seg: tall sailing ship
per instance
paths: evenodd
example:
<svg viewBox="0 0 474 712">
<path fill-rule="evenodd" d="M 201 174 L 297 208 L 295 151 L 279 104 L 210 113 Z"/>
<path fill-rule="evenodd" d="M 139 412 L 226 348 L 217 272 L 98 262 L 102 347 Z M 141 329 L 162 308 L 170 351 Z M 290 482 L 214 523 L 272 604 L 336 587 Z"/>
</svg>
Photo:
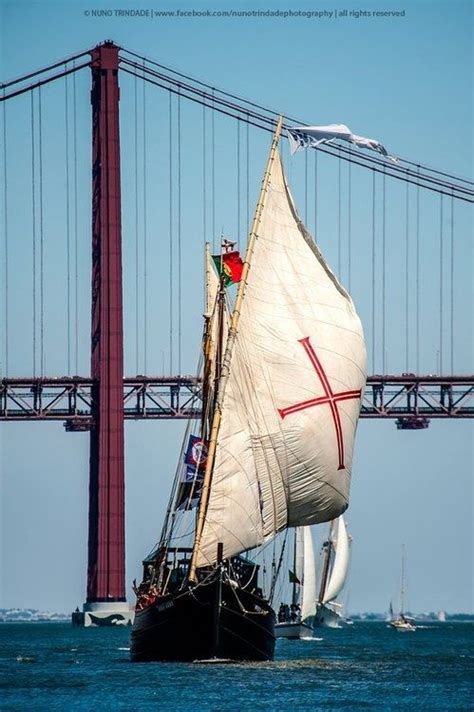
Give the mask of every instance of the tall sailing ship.
<svg viewBox="0 0 474 712">
<path fill-rule="evenodd" d="M 143 581 L 136 587 L 137 603 L 131 643 L 131 656 L 133 661 L 226 659 L 235 660 L 267 660 L 273 658 L 275 641 L 275 615 L 271 603 L 274 581 L 267 595 L 259 558 L 279 531 L 333 520 L 348 507 L 354 435 L 366 376 L 366 356 L 362 327 L 350 297 L 337 280 L 297 214 L 286 180 L 278 148 L 282 122 L 281 117 L 274 135 L 243 263 L 227 243 L 218 263 L 220 276 L 206 314 L 203 344 L 203 418 L 194 431 L 187 434 L 160 540 L 144 563 Z M 226 282 L 239 281 L 234 309 L 226 308 Z M 189 546 L 183 546 L 187 526 L 193 535 Z M 208 287 L 216 279 L 208 272 Z"/>
<path fill-rule="evenodd" d="M 335 628 L 341 627 L 344 622 L 342 604 L 336 600 L 345 585 L 349 568 L 351 539 L 348 533 L 342 514 L 336 521 L 331 522 L 328 536 L 323 545 L 322 558 L 322 571 L 319 592 L 314 620 L 314 627 L 321 626 Z"/>
</svg>

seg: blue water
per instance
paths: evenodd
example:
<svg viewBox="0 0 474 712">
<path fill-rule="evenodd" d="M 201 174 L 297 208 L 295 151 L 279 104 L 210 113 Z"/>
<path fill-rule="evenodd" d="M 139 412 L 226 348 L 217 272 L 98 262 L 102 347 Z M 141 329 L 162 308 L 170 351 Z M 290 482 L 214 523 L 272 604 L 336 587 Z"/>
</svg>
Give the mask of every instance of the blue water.
<svg viewBox="0 0 474 712">
<path fill-rule="evenodd" d="M 129 629 L 74 629 L 68 624 L 50 623 L 0 624 L 0 709 L 5 710 L 146 710 L 187 711 L 264 710 L 268 711 L 353 710 L 365 708 L 379 710 L 474 710 L 474 625 L 466 623 L 427 624 L 413 633 L 397 633 L 382 623 L 357 623 L 342 630 L 322 630 L 316 639 L 308 641 L 277 641 L 275 662 L 248 664 L 131 664 L 128 657 Z"/>
</svg>

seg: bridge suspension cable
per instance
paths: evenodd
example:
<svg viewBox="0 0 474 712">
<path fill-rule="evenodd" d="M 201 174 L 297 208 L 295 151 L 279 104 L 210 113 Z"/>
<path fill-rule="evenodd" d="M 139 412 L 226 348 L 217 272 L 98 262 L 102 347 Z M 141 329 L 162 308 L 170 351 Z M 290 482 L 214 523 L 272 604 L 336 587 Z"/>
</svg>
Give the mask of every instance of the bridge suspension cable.
<svg viewBox="0 0 474 712">
<path fill-rule="evenodd" d="M 121 70 L 175 93 L 180 86 L 183 97 L 198 103 L 204 103 L 214 110 L 240 119 L 268 132 L 273 132 L 276 117 L 279 113 L 231 93 L 220 90 L 192 77 L 129 50 L 121 47 Z M 425 189 L 451 195 L 456 199 L 474 203 L 474 182 L 437 169 L 399 157 L 397 163 L 337 145 L 326 144 L 318 146 L 317 150 L 364 167 L 371 167 L 393 178 L 410 182 L 419 182 Z M 87 62 L 46 78 L 0 97 L 0 101 L 4 101 L 70 73 L 74 73 L 91 64 Z M 25 81 L 89 54 L 85 51 L 30 74 L 0 85 L 3 89 Z M 287 115 L 284 128 L 297 124 L 305 124 Z M 436 176 L 452 179 L 450 181 L 442 180 Z M 141 60 L 139 64 L 129 57 Z M 159 71 L 151 67 L 158 67 Z"/>
<path fill-rule="evenodd" d="M 452 191 L 457 199 L 474 202 L 474 191 L 467 186 L 474 185 L 474 182 L 437 170 L 432 170 L 418 163 L 399 158 L 397 163 L 338 145 L 318 145 L 317 150 L 364 167 L 374 166 L 375 169 L 397 179 L 415 183 L 419 178 L 424 188 L 438 192 Z M 179 85 L 183 96 L 190 100 L 211 106 L 216 111 L 249 123 L 265 131 L 272 132 L 276 113 L 249 101 L 222 91 L 217 96 L 214 88 L 198 80 L 191 80 L 193 84 L 175 78 L 186 76 L 168 69 L 170 73 L 166 74 L 153 69 L 149 66 L 145 80 L 175 93 Z M 133 75 L 140 65 L 122 56 L 121 61 L 121 70 Z M 123 49 L 126 54 L 145 59 L 148 64 L 160 67 L 164 66 Z M 302 122 L 287 117 L 284 128 Z M 436 176 L 452 177 L 457 183 L 440 179 Z M 248 107 L 258 107 L 264 114 L 260 113 Z M 224 97 L 228 96 L 242 103 L 236 103 Z M 409 166 L 417 167 L 416 171 Z M 205 90 L 210 89 L 212 94 Z"/>
<path fill-rule="evenodd" d="M 9 280 L 9 235 L 8 212 L 8 193 L 7 170 L 7 122 L 6 105 L 4 102 L 3 109 L 3 171 L 4 193 L 3 197 L 4 215 L 4 271 L 3 275 L 4 281 L 4 350 L 4 372 L 7 377 L 9 374 Z"/>
</svg>

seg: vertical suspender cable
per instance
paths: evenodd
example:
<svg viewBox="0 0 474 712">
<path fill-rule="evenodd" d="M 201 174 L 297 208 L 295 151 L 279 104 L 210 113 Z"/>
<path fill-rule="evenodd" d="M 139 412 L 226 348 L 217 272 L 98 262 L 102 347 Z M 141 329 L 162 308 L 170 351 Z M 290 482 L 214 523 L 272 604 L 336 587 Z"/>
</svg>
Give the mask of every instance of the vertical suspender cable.
<svg viewBox="0 0 474 712">
<path fill-rule="evenodd" d="M 33 323 L 33 377 L 36 377 L 36 206 L 35 183 L 35 143 L 34 145 L 35 135 L 34 108 L 34 93 L 32 90 L 30 94 L 31 104 L 31 146 L 32 164 L 31 168 L 32 178 L 32 301 Z"/>
<path fill-rule="evenodd" d="M 305 161 L 304 168 L 304 194 L 305 216 L 305 225 L 308 226 L 308 151 L 304 151 L 304 156 Z"/>
<path fill-rule="evenodd" d="M 143 102 L 143 114 L 142 118 L 143 144 L 143 309 L 144 313 L 143 318 L 143 346 L 144 354 L 143 358 L 144 366 L 144 374 L 147 375 L 147 359 L 148 345 L 147 341 L 148 323 L 148 311 L 147 306 L 148 302 L 147 287 L 147 197 L 147 153 L 146 130 L 146 81 L 143 79 L 143 94 L 142 98 Z M 145 77 L 145 61 L 143 61 L 143 74 Z"/>
<path fill-rule="evenodd" d="M 207 164 L 206 160 L 207 142 L 206 119 L 206 106 L 203 102 L 202 109 L 202 175 L 203 197 L 202 201 L 203 207 L 202 219 L 203 221 L 203 244 L 205 245 L 208 240 L 207 231 Z M 203 301 L 204 307 L 204 311 L 206 310 L 207 298 L 206 280 L 204 280 Z M 207 269 L 206 256 L 204 258 L 204 268 L 203 273 L 206 274 Z M 207 255 L 207 249 L 204 254 Z"/>
<path fill-rule="evenodd" d="M 409 372 L 409 184 L 407 181 L 406 186 L 406 206 L 405 235 L 405 343 L 405 371 Z"/>
<path fill-rule="evenodd" d="M 375 374 L 375 294 L 375 267 L 376 245 L 375 220 L 376 209 L 376 178 L 375 169 L 372 172 L 372 373 Z"/>
<path fill-rule="evenodd" d="M 314 204 L 314 239 L 317 243 L 317 236 L 318 232 L 317 229 L 318 207 L 318 152 L 316 149 L 314 152 L 314 181 L 315 185 Z"/>
<path fill-rule="evenodd" d="M 442 375 L 443 371 L 443 311 L 444 296 L 443 291 L 443 195 L 440 193 L 440 241 L 439 264 L 439 277 L 440 281 L 439 290 L 440 317 L 439 332 L 439 375 Z"/>
<path fill-rule="evenodd" d="M 351 290 L 352 260 L 352 237 L 351 232 L 352 210 L 352 164 L 350 159 L 348 165 L 348 285 L 349 293 Z"/>
<path fill-rule="evenodd" d="M 138 215 L 138 127 L 138 81 L 136 75 L 134 81 L 134 138 L 135 192 L 135 362 L 136 374 L 140 372 L 139 365 L 139 245 L 138 224 L 139 220 Z"/>
<path fill-rule="evenodd" d="M 74 358 L 75 374 L 77 375 L 79 371 L 78 361 L 79 345 L 79 302 L 78 279 L 78 187 L 77 164 L 77 110 L 76 87 L 76 72 L 73 75 L 73 152 L 74 174 L 74 317 L 75 351 Z"/>
<path fill-rule="evenodd" d="M 386 375 L 386 324 L 385 320 L 386 314 L 386 175 L 384 169 L 383 176 L 383 185 L 382 208 L 382 358 L 383 374 Z"/>
<path fill-rule="evenodd" d="M 39 103 L 38 107 L 39 139 L 39 152 L 38 156 L 39 160 L 39 220 L 40 242 L 40 375 L 44 376 L 44 284 L 44 241 L 43 218 L 43 172 L 42 149 L 42 114 L 41 85 L 38 89 L 38 99 Z"/>
<path fill-rule="evenodd" d="M 181 241 L 181 199 L 182 195 L 181 186 L 181 96 L 178 88 L 177 103 L 177 180 L 178 184 L 177 207 L 177 259 L 178 281 L 178 374 L 181 374 L 181 357 L 182 351 L 181 347 L 182 331 L 182 266 Z"/>
<path fill-rule="evenodd" d="M 214 89 L 212 89 L 212 101 L 211 124 L 211 213 L 212 221 L 211 225 L 212 229 L 212 242 L 215 253 L 216 251 L 216 221 L 215 198 L 215 121 L 214 98 Z"/>
<path fill-rule="evenodd" d="M 240 182 L 241 184 L 240 175 L 240 118 L 237 118 L 237 234 L 236 236 L 237 242 L 240 238 L 241 231 L 240 218 L 241 209 L 240 198 Z"/>
<path fill-rule="evenodd" d="M 172 139 L 173 141 L 172 126 L 172 93 L 170 90 L 169 95 L 169 321 L 170 325 L 169 342 L 169 373 L 173 374 L 173 311 L 174 307 L 173 300 L 173 186 Z"/>
<path fill-rule="evenodd" d="M 420 190 L 419 181 L 418 179 L 416 191 L 416 372 L 419 376 L 420 370 L 420 291 L 420 211 Z M 418 165 L 418 174 L 420 169 Z"/>
<path fill-rule="evenodd" d="M 250 153 L 249 144 L 249 127 L 248 118 L 247 116 L 246 133 L 246 233 L 250 232 L 250 216 L 249 187 L 250 179 L 249 157 Z"/>
<path fill-rule="evenodd" d="M 341 251 L 341 187 L 341 152 L 339 148 L 338 167 L 338 279 L 341 280 L 341 260 L 342 256 Z"/>
<path fill-rule="evenodd" d="M 451 200 L 451 229 L 450 262 L 450 291 L 451 289 L 450 298 L 450 362 L 451 374 L 454 374 L 454 197 L 452 193 Z"/>
<path fill-rule="evenodd" d="M 67 374 L 71 375 L 71 255 L 70 232 L 70 191 L 69 168 L 70 161 L 69 158 L 69 76 L 65 76 L 65 152 L 66 174 L 66 258 L 67 280 Z"/>
<path fill-rule="evenodd" d="M 3 158 L 4 166 L 3 170 L 4 184 L 4 238 L 5 242 L 4 253 L 4 288 L 5 292 L 4 313 L 5 364 L 4 373 L 7 378 L 9 374 L 9 289 L 8 281 L 9 275 L 8 271 L 9 267 L 8 220 L 8 206 L 7 163 L 7 129 L 6 102 L 3 102 Z"/>
</svg>

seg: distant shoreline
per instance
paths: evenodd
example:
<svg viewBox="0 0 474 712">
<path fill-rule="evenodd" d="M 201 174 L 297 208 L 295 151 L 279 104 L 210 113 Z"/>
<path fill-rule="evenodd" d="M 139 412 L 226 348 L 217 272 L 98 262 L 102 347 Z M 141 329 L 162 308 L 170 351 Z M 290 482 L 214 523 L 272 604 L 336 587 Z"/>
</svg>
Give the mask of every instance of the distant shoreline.
<svg viewBox="0 0 474 712">
<path fill-rule="evenodd" d="M 0 609 L 0 624 L 19 623 L 59 623 L 70 622 L 71 618 L 71 614 L 45 612 L 34 609 L 27 609 L 13 608 L 11 609 Z M 474 621 L 474 613 L 451 613 L 445 612 L 445 621 L 439 620 L 438 614 L 433 612 L 427 613 L 414 613 L 407 611 L 407 613 L 415 618 L 417 622 L 441 623 L 470 622 Z M 367 613 L 355 613 L 348 616 L 353 622 L 370 623 L 374 623 L 387 622 L 387 613 L 379 613 L 369 612 Z"/>
</svg>

